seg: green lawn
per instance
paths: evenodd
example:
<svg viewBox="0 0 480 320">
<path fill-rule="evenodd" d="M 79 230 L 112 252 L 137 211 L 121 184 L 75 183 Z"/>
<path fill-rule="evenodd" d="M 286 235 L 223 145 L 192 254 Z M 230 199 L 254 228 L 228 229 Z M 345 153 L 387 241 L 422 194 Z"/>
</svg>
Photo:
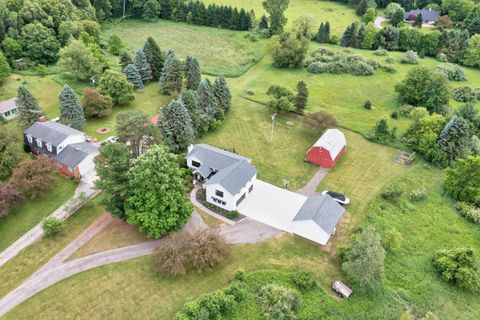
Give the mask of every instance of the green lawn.
<svg viewBox="0 0 480 320">
<path fill-rule="evenodd" d="M 102 25 L 102 38 L 106 39 L 112 34 L 118 34 L 126 45 L 126 49 L 133 55 L 137 49 L 142 47 L 147 37 L 151 36 L 156 40 L 163 51 L 173 50 L 179 58 L 183 59 L 189 55 L 195 56 L 200 62 L 202 73 L 217 75 L 222 74 L 229 77 L 242 75 L 265 54 L 265 48 L 266 40 L 260 40 L 253 42 L 245 38 L 246 32 L 241 32 L 209 27 L 205 27 L 164 20 L 152 23 L 134 20 L 125 20 L 125 21 L 106 24 Z"/>
<path fill-rule="evenodd" d="M 19 209 L 9 213 L 7 217 L 0 220 L 0 251 L 2 251 L 37 224 L 45 217 L 49 215 L 54 211 L 73 195 L 76 188 L 77 184 L 74 180 L 70 180 L 62 176 L 55 174 L 54 177 L 56 184 L 45 196 L 37 199 L 28 199 Z"/>
<path fill-rule="evenodd" d="M 292 28 L 294 20 L 303 15 L 307 15 L 314 17 L 315 27 L 317 30 L 321 22 L 329 21 L 331 25 L 331 29 L 332 33 L 341 36 L 348 25 L 359 19 L 352 7 L 331 1 L 317 0 L 290 0 L 285 15 L 288 19 L 286 29 Z M 253 9 L 255 12 L 257 20 L 261 18 L 262 14 L 266 14 L 262 5 L 263 0 L 202 0 L 207 4 L 211 3 L 229 5 L 233 7 L 242 8 L 249 10 Z"/>
<path fill-rule="evenodd" d="M 66 221 L 65 228 L 63 232 L 57 236 L 49 238 L 45 237 L 36 242 L 23 250 L 16 256 L 0 268 L 0 282 L 3 284 L 0 287 L 0 297 L 2 297 L 19 285 L 53 257 L 55 255 L 65 247 L 84 230 L 98 218 L 104 211 L 103 207 L 99 205 L 99 198 L 101 195 L 82 208 L 75 214 Z"/>
</svg>

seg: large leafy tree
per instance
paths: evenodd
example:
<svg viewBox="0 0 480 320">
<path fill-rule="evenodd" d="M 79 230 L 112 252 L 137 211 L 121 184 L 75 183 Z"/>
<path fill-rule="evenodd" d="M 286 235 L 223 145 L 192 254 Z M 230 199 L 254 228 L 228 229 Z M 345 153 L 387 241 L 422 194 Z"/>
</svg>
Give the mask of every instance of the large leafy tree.
<svg viewBox="0 0 480 320">
<path fill-rule="evenodd" d="M 18 109 L 19 117 L 18 124 L 24 127 L 28 127 L 38 120 L 43 113 L 38 104 L 36 99 L 24 85 L 22 85 L 18 88 L 17 93 L 16 105 Z"/>
<path fill-rule="evenodd" d="M 78 80 L 85 80 L 99 73 L 101 68 L 100 62 L 96 58 L 91 51 L 81 40 L 71 39 L 66 47 L 62 48 L 60 51 L 60 58 L 59 63 L 68 71 L 72 72 Z"/>
<path fill-rule="evenodd" d="M 118 72 L 111 70 L 106 70 L 100 80 L 99 91 L 103 94 L 107 95 L 111 97 L 114 105 L 123 105 L 128 103 L 134 100 L 133 89 L 133 85 L 129 83 L 124 75 Z"/>
<path fill-rule="evenodd" d="M 119 142 L 128 144 L 131 151 L 134 157 L 138 157 L 140 155 L 150 146 L 161 141 L 160 134 L 157 126 L 150 123 L 147 115 L 141 111 L 135 110 L 130 111 L 125 111 L 117 114 L 116 121 L 116 127 Z"/>
<path fill-rule="evenodd" d="M 192 144 L 195 138 L 193 125 L 188 111 L 181 100 L 172 100 L 166 107 L 162 108 L 158 123 L 165 145 L 174 153 L 178 153 L 186 149 L 191 144 Z"/>
<path fill-rule="evenodd" d="M 164 146 L 156 145 L 147 150 L 145 154 L 134 160 L 133 165 L 128 174 L 131 193 L 128 198 L 125 206 L 128 222 L 139 226 L 140 231 L 145 232 L 149 237 L 158 238 L 183 227 L 190 217 L 193 209 L 191 204 L 183 189 L 181 173 L 177 156 L 171 153 Z"/>
<path fill-rule="evenodd" d="M 138 49 L 136 53 L 134 64 L 142 78 L 142 80 L 145 84 L 153 79 L 152 72 L 152 71 L 145 54 L 142 49 Z"/>
<path fill-rule="evenodd" d="M 232 101 L 232 96 L 228 87 L 226 80 L 223 76 L 219 76 L 214 80 L 213 87 L 213 91 L 215 102 L 218 108 L 222 109 L 225 113 L 228 111 L 231 105 Z"/>
<path fill-rule="evenodd" d="M 151 67 L 153 80 L 156 81 L 160 78 L 162 70 L 164 63 L 164 58 L 160 48 L 157 43 L 152 37 L 148 37 L 144 45 L 143 50 L 146 56 L 147 60 Z"/>
<path fill-rule="evenodd" d="M 396 28 L 391 26 L 387 26 L 379 31 L 376 36 L 375 47 L 378 48 L 385 48 L 386 50 L 393 51 L 398 49 L 398 45 L 400 36 L 399 29 Z"/>
<path fill-rule="evenodd" d="M 0 180 L 3 180 L 7 178 L 12 174 L 13 170 L 17 165 L 21 157 L 20 152 L 18 147 L 19 139 L 15 132 L 12 128 L 8 127 L 2 127 L 2 137 L 0 140 Z"/>
<path fill-rule="evenodd" d="M 113 104 L 111 98 L 103 95 L 95 89 L 86 87 L 82 91 L 83 99 L 82 103 L 82 107 L 84 111 L 85 116 L 91 118 L 99 118 L 104 117 L 108 115 L 112 112 L 112 106 Z"/>
<path fill-rule="evenodd" d="M 146 20 L 152 22 L 158 20 L 161 8 L 160 4 L 158 0 L 146 0 L 143 5 L 143 12 L 142 17 Z"/>
<path fill-rule="evenodd" d="M 160 79 L 160 83 L 162 90 L 164 94 L 172 94 L 181 91 L 182 87 L 183 77 L 183 68 L 182 64 L 173 51 L 169 51 L 163 67 L 162 72 Z"/>
<path fill-rule="evenodd" d="M 381 286 L 384 274 L 384 267 L 385 251 L 381 244 L 381 239 L 376 233 L 374 227 L 367 227 L 361 231 L 358 235 L 352 242 L 346 251 L 344 260 L 342 264 L 342 269 L 356 285 L 363 289 L 375 289 Z"/>
<path fill-rule="evenodd" d="M 196 58 L 191 56 L 187 56 L 184 65 L 184 70 L 186 82 L 186 89 L 194 90 L 198 89 L 199 84 L 201 80 L 201 77 L 200 66 L 197 59 Z"/>
<path fill-rule="evenodd" d="M 141 76 L 134 64 L 130 64 L 124 69 L 124 73 L 128 82 L 132 84 L 135 90 L 140 90 L 144 88 L 144 84 Z"/>
<path fill-rule="evenodd" d="M 108 42 L 108 49 L 111 54 L 116 55 L 120 55 L 122 48 L 123 50 L 124 45 L 120 37 L 116 34 L 113 34 L 109 37 Z"/>
<path fill-rule="evenodd" d="M 442 11 L 446 13 L 453 21 L 458 22 L 462 22 L 468 16 L 469 12 L 473 9 L 475 4 L 473 0 L 442 0 Z"/>
<path fill-rule="evenodd" d="M 457 200 L 480 206 L 480 156 L 471 156 L 466 159 L 461 159 L 456 162 L 454 166 L 445 170 L 446 176 L 444 183 L 444 186 L 447 193 Z"/>
<path fill-rule="evenodd" d="M 437 50 L 442 53 L 446 55 L 449 61 L 457 63 L 461 61 L 469 39 L 469 35 L 467 30 L 445 30 L 441 35 L 439 41 Z"/>
<path fill-rule="evenodd" d="M 188 111 L 194 129 L 195 137 L 201 137 L 205 132 L 208 127 L 208 123 L 206 117 L 199 105 L 199 98 L 197 90 L 184 90 L 180 95 L 179 99 L 183 104 Z"/>
<path fill-rule="evenodd" d="M 407 104 L 426 107 L 431 112 L 442 112 L 445 105 L 448 105 L 449 97 L 448 82 L 446 78 L 442 75 L 432 71 L 424 67 L 416 67 L 409 70 L 404 80 L 394 88 L 399 94 L 400 101 Z"/>
<path fill-rule="evenodd" d="M 95 160 L 97 174 L 98 178 L 95 182 L 95 187 L 104 191 L 102 199 L 102 203 L 105 207 L 107 211 L 113 215 L 122 219 L 126 219 L 125 210 L 125 203 L 128 197 L 129 189 L 128 170 L 129 172 L 132 157 L 131 152 L 125 144 L 119 143 L 106 143 L 101 145 L 99 155 Z"/>
<path fill-rule="evenodd" d="M 468 66 L 477 67 L 475 68 L 480 68 L 480 34 L 476 34 L 470 38 L 463 58 L 463 63 Z"/>
<path fill-rule="evenodd" d="M 0 84 L 9 76 L 10 72 L 10 67 L 5 57 L 0 50 Z"/>
<path fill-rule="evenodd" d="M 25 200 L 22 194 L 17 186 L 10 184 L 4 183 L 0 181 L 0 219 L 6 217 L 10 211 L 14 211 L 11 209 L 17 209 L 21 203 Z"/>
<path fill-rule="evenodd" d="M 269 48 L 269 51 L 273 61 L 273 65 L 279 68 L 290 68 L 288 67 L 296 68 L 301 67 L 304 60 L 305 59 L 309 44 L 309 40 L 301 36 L 296 35 L 292 33 L 285 33 L 273 39 Z"/>
<path fill-rule="evenodd" d="M 267 13 L 269 14 L 270 30 L 272 34 L 279 34 L 284 31 L 282 30 L 288 21 L 284 14 L 285 10 L 287 9 L 289 4 L 289 0 L 265 0 L 262 4 Z"/>
<path fill-rule="evenodd" d="M 54 63 L 58 58 L 58 52 L 60 48 L 60 44 L 55 37 L 53 30 L 47 28 L 39 23 L 32 23 L 23 27 L 21 31 L 20 41 L 22 46 L 23 51 L 26 57 L 35 62 L 45 64 Z"/>
<path fill-rule="evenodd" d="M 59 96 L 60 104 L 60 122 L 71 127 L 77 129 L 79 129 L 86 124 L 83 108 L 81 107 L 79 98 L 70 86 L 65 85 Z"/>
<path fill-rule="evenodd" d="M 49 189 L 55 185 L 55 181 L 51 174 L 56 170 L 56 165 L 47 157 L 39 157 L 34 159 L 28 159 L 21 161 L 15 170 L 12 177 L 12 183 L 26 192 L 26 194 L 33 199 L 45 195 Z"/>
</svg>

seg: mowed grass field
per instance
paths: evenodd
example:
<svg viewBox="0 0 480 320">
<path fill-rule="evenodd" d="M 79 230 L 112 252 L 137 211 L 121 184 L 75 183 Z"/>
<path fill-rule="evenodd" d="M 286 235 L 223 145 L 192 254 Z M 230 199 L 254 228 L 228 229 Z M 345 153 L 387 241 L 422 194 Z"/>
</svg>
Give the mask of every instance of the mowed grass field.
<svg viewBox="0 0 480 320">
<path fill-rule="evenodd" d="M 28 199 L 16 210 L 11 210 L 8 216 L 0 220 L 0 252 L 2 251 L 23 235 L 23 234 L 42 221 L 42 219 L 54 212 L 60 206 L 72 196 L 73 196 L 77 183 L 62 176 L 54 174 L 55 186 L 49 190 L 45 196 L 34 199 Z"/>
<path fill-rule="evenodd" d="M 305 15 L 313 17 L 316 23 L 315 27 L 317 30 L 321 22 L 329 21 L 331 25 L 331 33 L 341 36 L 348 25 L 355 21 L 359 20 L 359 18 L 352 7 L 331 1 L 317 0 L 290 0 L 285 15 L 288 19 L 286 29 L 293 27 L 294 22 L 298 17 Z M 263 0 L 201 0 L 207 4 L 214 3 L 240 8 L 243 8 L 249 12 L 252 8 L 254 11 L 257 19 L 260 19 L 263 14 L 267 15 L 265 10 L 263 8 Z"/>
<path fill-rule="evenodd" d="M 124 21 L 106 24 L 102 26 L 102 38 L 106 40 L 112 34 L 118 34 L 126 46 L 127 51 L 134 55 L 138 48 L 142 48 L 147 37 L 151 36 L 156 40 L 163 51 L 173 50 L 179 58 L 183 59 L 189 55 L 195 56 L 200 61 L 202 73 L 231 77 L 241 75 L 264 56 L 266 40 L 259 39 L 256 43 L 245 38 L 246 32 L 241 32 L 223 29 L 193 25 L 164 20 L 160 20 L 153 23 L 147 23 L 135 20 L 124 20 Z"/>
</svg>

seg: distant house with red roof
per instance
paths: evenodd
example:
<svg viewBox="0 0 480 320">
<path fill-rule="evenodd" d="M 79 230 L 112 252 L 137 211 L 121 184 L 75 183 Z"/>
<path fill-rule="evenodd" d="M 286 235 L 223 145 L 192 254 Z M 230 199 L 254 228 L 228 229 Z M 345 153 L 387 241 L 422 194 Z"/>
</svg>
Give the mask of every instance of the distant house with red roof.
<svg viewBox="0 0 480 320">
<path fill-rule="evenodd" d="M 345 150 L 346 145 L 347 143 L 344 134 L 340 130 L 336 129 L 328 129 L 316 142 L 312 147 L 308 150 L 306 160 L 311 163 L 318 165 L 325 168 L 332 168 L 338 160 Z"/>
</svg>

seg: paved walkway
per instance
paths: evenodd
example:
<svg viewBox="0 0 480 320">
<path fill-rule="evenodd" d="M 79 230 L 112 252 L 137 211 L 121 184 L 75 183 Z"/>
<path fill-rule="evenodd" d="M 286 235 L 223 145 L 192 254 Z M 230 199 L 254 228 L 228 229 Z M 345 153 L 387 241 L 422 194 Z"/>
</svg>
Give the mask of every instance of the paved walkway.
<svg viewBox="0 0 480 320">
<path fill-rule="evenodd" d="M 199 188 L 195 188 L 191 191 L 190 196 L 191 202 L 197 207 L 201 209 L 201 210 L 217 219 L 221 220 L 221 221 L 226 223 L 229 225 L 234 225 L 236 222 L 224 217 L 221 215 L 214 212 L 208 208 L 206 207 L 197 200 L 196 197 L 197 194 L 200 189 Z"/>
<path fill-rule="evenodd" d="M 78 201 L 78 197 L 83 194 L 89 199 L 95 197 L 100 191 L 94 189 L 94 181 L 96 178 L 96 172 L 94 171 L 86 175 L 81 180 L 74 194 L 70 199 L 51 214 L 51 216 L 64 220 L 69 217 L 77 211 L 79 207 L 74 210 L 71 209 L 74 204 Z M 40 222 L 3 251 L 0 254 L 0 267 L 18 254 L 22 250 L 42 237 L 44 233 Z"/>
<path fill-rule="evenodd" d="M 319 194 L 316 190 L 319 184 L 323 179 L 329 171 L 329 169 L 323 168 L 320 167 L 319 169 L 309 182 L 303 187 L 301 189 L 297 190 L 297 193 L 307 196 L 315 195 Z"/>
</svg>

